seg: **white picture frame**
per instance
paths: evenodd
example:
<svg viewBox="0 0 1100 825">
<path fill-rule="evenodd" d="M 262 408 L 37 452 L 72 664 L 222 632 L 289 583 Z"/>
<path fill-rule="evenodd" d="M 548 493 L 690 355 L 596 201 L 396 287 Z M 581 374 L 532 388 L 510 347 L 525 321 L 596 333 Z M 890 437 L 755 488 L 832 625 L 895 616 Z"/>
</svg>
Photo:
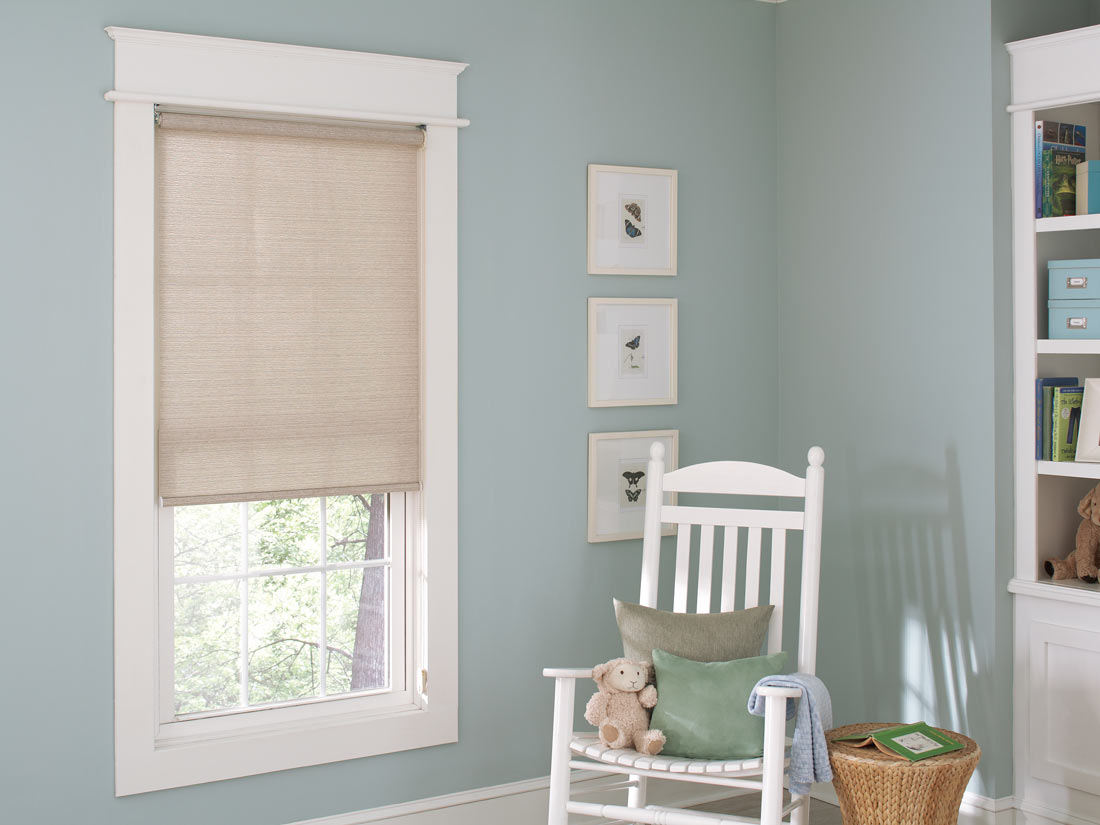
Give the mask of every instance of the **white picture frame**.
<svg viewBox="0 0 1100 825">
<path fill-rule="evenodd" d="M 651 445 L 656 441 L 664 443 L 666 472 L 678 468 L 678 430 L 662 430 L 589 433 L 588 516 L 588 543 L 596 543 L 641 538 L 643 534 L 647 472 Z M 672 525 L 662 525 L 662 535 L 673 535 Z M 665 503 L 676 504 L 676 495 L 668 492 Z"/>
<path fill-rule="evenodd" d="M 1077 441 L 1075 460 L 1079 462 L 1100 462 L 1100 378 L 1086 378 L 1084 382 L 1084 391 L 1082 403 L 1081 418 Z"/>
<path fill-rule="evenodd" d="M 588 234 L 587 253 L 589 274 L 626 274 L 672 276 L 677 275 L 677 170 L 671 169 L 590 164 L 588 168 Z"/>
<path fill-rule="evenodd" d="M 677 404 L 677 298 L 604 298 L 590 297 L 588 301 L 588 407 L 671 405 Z"/>
</svg>

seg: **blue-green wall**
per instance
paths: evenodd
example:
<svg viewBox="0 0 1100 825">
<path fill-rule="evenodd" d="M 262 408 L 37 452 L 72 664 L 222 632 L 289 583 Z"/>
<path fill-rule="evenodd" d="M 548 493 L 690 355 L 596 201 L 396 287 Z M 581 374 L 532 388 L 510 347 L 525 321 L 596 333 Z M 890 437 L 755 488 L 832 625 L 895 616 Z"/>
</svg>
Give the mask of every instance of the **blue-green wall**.
<svg viewBox="0 0 1100 825">
<path fill-rule="evenodd" d="M 823 444 L 827 457 L 820 672 L 832 689 L 838 721 L 916 719 L 968 732 L 985 751 L 972 790 L 990 797 L 1011 796 L 1011 602 L 1006 590 L 1013 554 L 1011 431 L 1011 298 L 1006 41 L 1087 25 L 1091 3 L 1030 0 L 793 0 L 778 9 L 780 459 L 792 463 L 812 440 Z"/>
<path fill-rule="evenodd" d="M 270 825 L 547 774 L 551 687 L 538 673 L 543 665 L 600 662 L 618 650 L 609 598 L 636 595 L 639 548 L 635 541 L 589 546 L 585 540 L 587 432 L 679 427 L 684 462 L 725 454 L 772 462 L 777 441 L 776 271 L 775 8 L 747 0 L 557 0 L 541 3 L 506 0 L 316 0 L 312 2 L 195 0 L 2 0 L 4 42 L 0 54 L 7 116 L 1 134 L 0 228 L 3 252 L 0 339 L 5 355 L 0 486 L 8 576 L 0 611 L 4 634 L 0 704 L 7 712 L 0 743 L 0 821 L 16 823 L 231 823 Z M 460 135 L 460 743 L 449 746 L 126 798 L 113 797 L 111 433 L 111 108 L 101 97 L 112 86 L 112 43 L 101 30 L 106 24 L 459 60 L 472 64 L 460 80 L 460 110 L 473 124 Z M 680 174 L 680 275 L 676 279 L 585 275 L 586 164 L 592 162 L 676 167 Z M 676 296 L 680 301 L 680 400 L 676 408 L 586 409 L 586 296 Z"/>
</svg>

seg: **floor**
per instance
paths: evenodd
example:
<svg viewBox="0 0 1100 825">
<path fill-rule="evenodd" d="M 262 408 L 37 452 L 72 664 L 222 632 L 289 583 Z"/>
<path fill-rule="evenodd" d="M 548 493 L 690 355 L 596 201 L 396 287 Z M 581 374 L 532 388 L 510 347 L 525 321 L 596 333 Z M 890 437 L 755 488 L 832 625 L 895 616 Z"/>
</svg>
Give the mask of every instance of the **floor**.
<svg viewBox="0 0 1100 825">
<path fill-rule="evenodd" d="M 696 810 L 725 814 L 759 816 L 760 797 L 758 793 L 741 795 L 723 800 L 696 806 Z M 842 825 L 840 810 L 837 806 L 816 800 L 812 800 L 810 806 L 810 825 Z"/>
</svg>

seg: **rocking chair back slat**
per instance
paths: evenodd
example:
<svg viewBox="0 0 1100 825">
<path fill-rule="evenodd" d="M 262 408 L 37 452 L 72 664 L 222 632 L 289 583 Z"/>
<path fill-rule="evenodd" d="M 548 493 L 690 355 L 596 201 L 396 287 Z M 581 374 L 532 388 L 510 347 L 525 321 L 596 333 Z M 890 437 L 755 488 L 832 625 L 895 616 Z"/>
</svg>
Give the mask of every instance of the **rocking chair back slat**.
<svg viewBox="0 0 1100 825">
<path fill-rule="evenodd" d="M 770 559 L 771 571 L 769 590 L 769 600 L 775 606 L 768 631 L 768 654 L 779 652 L 782 648 L 784 591 L 785 581 L 786 531 L 782 530 L 772 530 Z"/>
<path fill-rule="evenodd" d="M 676 553 L 676 570 L 674 600 L 674 612 L 686 612 L 688 601 L 688 588 L 690 559 L 691 523 L 683 523 L 678 526 Z"/>
<path fill-rule="evenodd" d="M 673 505 L 662 505 L 660 509 L 660 522 L 676 524 L 683 523 L 732 527 L 776 528 L 802 530 L 804 525 L 804 514 L 799 511 L 773 510 L 761 510 Z M 650 494 L 647 490 L 647 502 Z"/>
<path fill-rule="evenodd" d="M 720 610 L 726 612 L 734 610 L 736 601 L 737 568 L 738 530 L 734 527 L 725 527 L 724 532 L 724 542 L 722 558 L 722 586 Z"/>
<path fill-rule="evenodd" d="M 697 587 L 696 613 L 709 613 L 711 600 L 714 532 L 716 528 L 712 525 L 703 525 L 700 529 L 699 560 Z"/>
<path fill-rule="evenodd" d="M 748 530 L 745 582 L 744 605 L 746 609 L 755 607 L 759 605 L 760 574 L 761 558 L 761 528 L 755 527 Z"/>
</svg>

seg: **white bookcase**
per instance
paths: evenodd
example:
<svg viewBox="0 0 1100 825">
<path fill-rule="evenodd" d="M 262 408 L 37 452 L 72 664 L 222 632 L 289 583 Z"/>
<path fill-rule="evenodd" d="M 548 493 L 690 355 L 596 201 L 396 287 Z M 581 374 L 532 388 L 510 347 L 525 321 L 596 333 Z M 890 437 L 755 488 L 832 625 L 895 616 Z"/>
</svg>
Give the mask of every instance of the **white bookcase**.
<svg viewBox="0 0 1100 825">
<path fill-rule="evenodd" d="M 1014 440 L 1016 509 L 1015 574 L 1009 588 L 1014 594 L 1014 741 L 1015 791 L 1019 823 L 1100 823 L 1100 585 L 1077 581 L 1053 583 L 1042 568 L 1045 558 L 1065 556 L 1073 549 L 1079 498 L 1100 480 L 1100 464 L 1036 461 L 1035 457 L 1035 379 L 1050 376 L 1100 377 L 1100 341 L 1047 340 L 1047 261 L 1062 259 L 1100 258 L 1100 215 L 1035 219 L 1035 120 L 1070 121 L 1087 127 L 1087 159 L 1100 159 L 1100 25 L 1008 44 L 1011 64 L 1015 427 Z"/>
</svg>

